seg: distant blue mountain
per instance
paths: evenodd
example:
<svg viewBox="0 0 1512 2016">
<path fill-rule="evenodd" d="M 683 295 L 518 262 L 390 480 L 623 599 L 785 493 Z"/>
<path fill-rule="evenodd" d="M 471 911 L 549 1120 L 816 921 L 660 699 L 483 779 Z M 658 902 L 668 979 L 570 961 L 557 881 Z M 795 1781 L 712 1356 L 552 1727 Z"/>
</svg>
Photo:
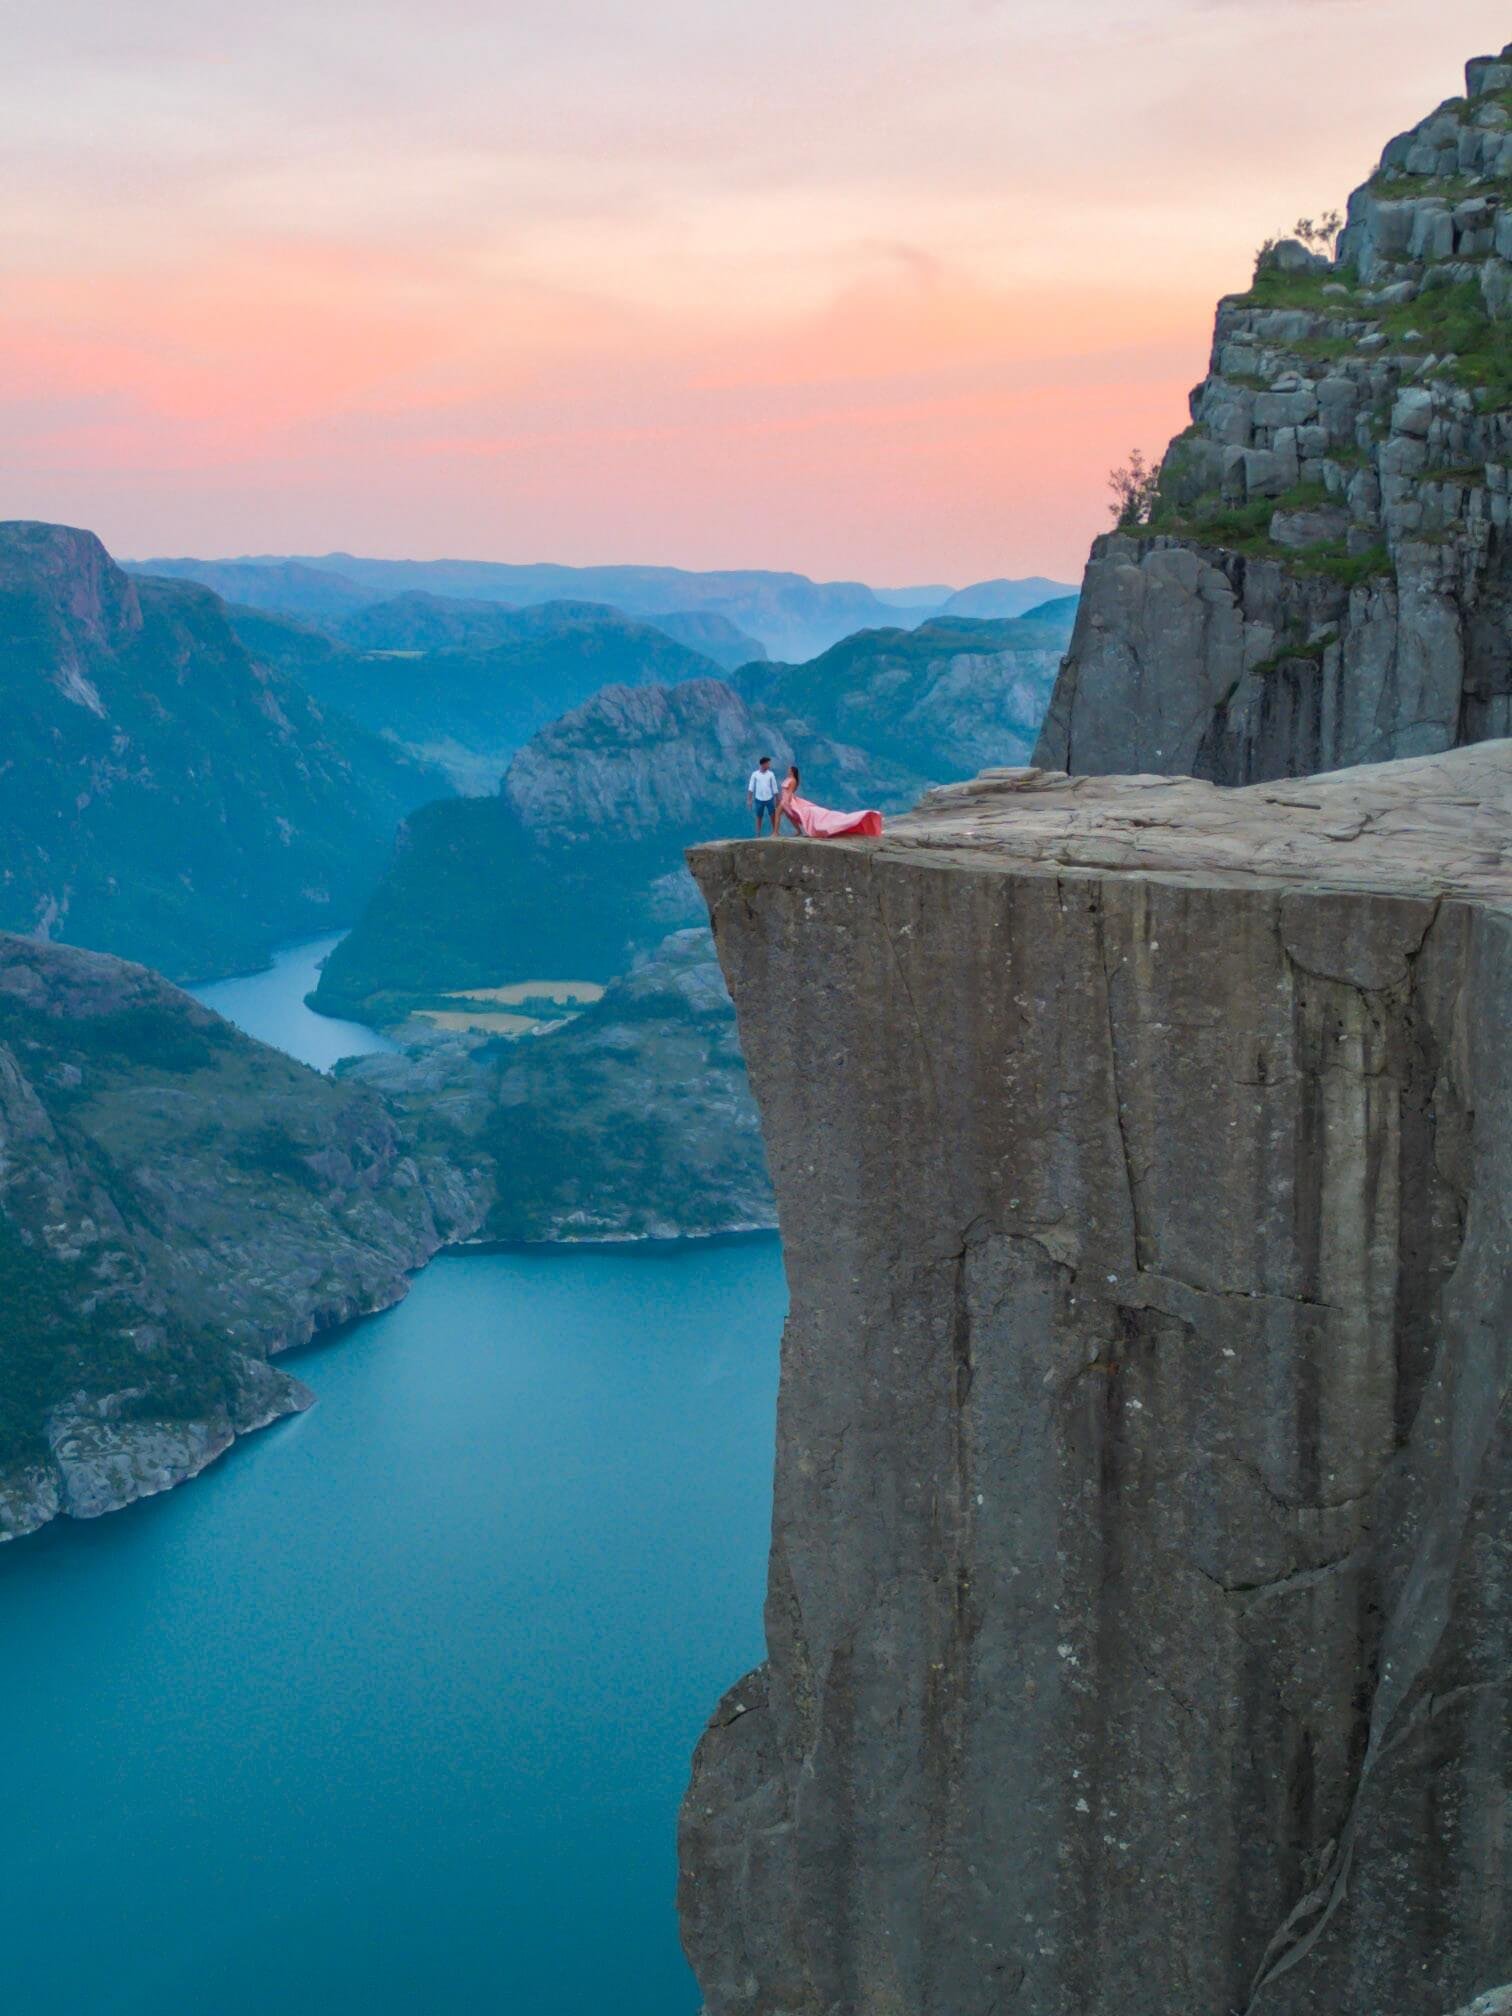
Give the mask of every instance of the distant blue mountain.
<svg viewBox="0 0 1512 2016">
<path fill-rule="evenodd" d="M 993 581 L 953 592 L 946 583 L 877 590 L 859 581 L 817 582 L 802 574 L 759 570 L 696 571 L 648 566 L 577 567 L 447 559 L 431 561 L 375 559 L 338 552 L 319 556 L 242 556 L 232 559 L 161 558 L 130 563 L 130 572 L 194 579 L 242 607 L 268 610 L 335 627 L 373 603 L 409 596 L 520 607 L 562 601 L 599 603 L 658 627 L 729 668 L 748 655 L 730 633 L 755 640 L 768 655 L 791 662 L 805 661 L 859 630 L 913 624 L 940 613 L 986 617 L 1017 616 L 1051 597 L 1068 593 L 1071 585 L 1040 578 Z"/>
<path fill-rule="evenodd" d="M 1059 582 L 1043 577 L 1031 577 L 1026 579 L 999 578 L 976 583 L 957 592 L 942 607 L 941 613 L 950 616 L 996 619 L 1021 617 L 1037 611 L 1045 603 L 1077 594 L 1076 584 Z"/>
</svg>

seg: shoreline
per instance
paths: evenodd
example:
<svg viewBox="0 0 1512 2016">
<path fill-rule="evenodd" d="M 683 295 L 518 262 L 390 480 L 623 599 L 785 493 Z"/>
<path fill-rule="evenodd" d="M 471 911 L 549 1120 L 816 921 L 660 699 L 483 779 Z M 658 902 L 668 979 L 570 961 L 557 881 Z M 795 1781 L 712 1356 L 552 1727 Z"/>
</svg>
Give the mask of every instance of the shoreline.
<svg viewBox="0 0 1512 2016">
<path fill-rule="evenodd" d="M 61 1522 L 91 1523 L 194 1481 L 244 1440 L 319 1403 L 319 1395 L 288 1373 L 285 1392 L 255 1417 L 238 1424 L 228 1414 L 174 1421 L 148 1420 L 111 1423 L 108 1478 L 94 1476 L 86 1510 L 69 1506 L 67 1472 L 54 1453 L 0 1472 L 0 1548 L 25 1539 Z M 443 1244 L 417 1266 L 404 1272 L 395 1295 L 271 1347 L 263 1364 L 277 1377 L 283 1361 L 333 1347 L 358 1326 L 401 1305 L 422 1273 L 440 1261 L 509 1254 L 558 1259 L 603 1255 L 652 1258 L 687 1249 L 751 1245 L 781 1239 L 777 1226 L 752 1225 L 706 1233 L 609 1235 L 568 1239 L 460 1239 Z"/>
</svg>

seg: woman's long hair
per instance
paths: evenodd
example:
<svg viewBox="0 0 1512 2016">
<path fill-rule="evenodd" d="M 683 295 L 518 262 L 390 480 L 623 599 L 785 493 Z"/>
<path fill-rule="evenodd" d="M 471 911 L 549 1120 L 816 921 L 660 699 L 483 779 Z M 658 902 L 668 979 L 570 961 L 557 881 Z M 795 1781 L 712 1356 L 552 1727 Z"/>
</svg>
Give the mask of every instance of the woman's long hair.
<svg viewBox="0 0 1512 2016">
<path fill-rule="evenodd" d="M 789 778 L 796 789 L 800 781 L 800 774 L 796 764 L 791 764 L 789 770 Z"/>
</svg>

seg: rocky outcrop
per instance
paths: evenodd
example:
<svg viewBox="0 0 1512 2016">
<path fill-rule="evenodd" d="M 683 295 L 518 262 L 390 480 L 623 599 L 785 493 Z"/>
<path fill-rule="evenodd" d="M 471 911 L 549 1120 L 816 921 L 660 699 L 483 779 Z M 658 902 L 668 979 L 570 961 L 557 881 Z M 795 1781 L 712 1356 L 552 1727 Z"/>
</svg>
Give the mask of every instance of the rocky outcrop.
<svg viewBox="0 0 1512 2016">
<path fill-rule="evenodd" d="M 1094 543 L 1072 643 L 1034 760 L 1078 773 L 1181 772 L 1233 784 L 1441 750 L 1512 732 L 1512 567 L 1508 539 L 1512 413 L 1512 62 L 1480 58 L 1468 67 L 1468 92 L 1389 144 L 1373 180 L 1355 192 L 1334 262 L 1290 240 L 1263 253 L 1251 291 L 1220 303 L 1209 375 L 1192 395 L 1193 424 L 1168 450 L 1153 513 Z"/>
<path fill-rule="evenodd" d="M 765 1665 L 731 1690 L 703 1738 L 682 1822 L 681 1917 L 710 2016 L 1442 2016 L 1509 1978 L 1512 1923 L 1505 1830 L 1512 1749 L 1512 1434 L 1512 746 L 1504 743 L 1277 787 L 1005 773 L 934 794 L 880 844 L 718 845 L 695 854 L 767 1135 L 792 1296 L 784 1347 Z"/>
<path fill-rule="evenodd" d="M 343 1065 L 342 1076 L 379 1092 L 415 1150 L 463 1169 L 488 1199 L 476 1236 L 482 1239 L 564 1242 L 678 1238 L 773 1229 L 775 1214 L 759 1125 L 736 1035 L 733 1011 L 706 928 L 674 933 L 606 989 L 601 1000 L 557 1029 L 515 1041 L 479 1035 L 421 1036 L 408 1024 L 398 1054 L 369 1056 Z"/>
<path fill-rule="evenodd" d="M 8 522 L 0 536 L 0 926 L 145 959 L 182 979 L 256 967 L 278 941 L 350 916 L 373 887 L 402 813 L 441 788 L 440 780 L 350 724 L 325 717 L 300 689 L 249 658 L 212 594 L 186 583 L 130 579 L 91 533 L 54 525 Z"/>
<path fill-rule="evenodd" d="M 333 1082 L 252 1041 L 142 967 L 0 934 L 0 1540 L 29 1530 L 61 1512 L 89 1518 L 192 1476 L 241 1434 L 310 1403 L 306 1388 L 267 1362 L 271 1354 L 403 1296 L 409 1274 L 447 1240 L 472 1232 L 482 1206 L 476 1191 L 444 1164 L 406 1152 L 394 1122 L 371 1093 Z"/>
</svg>

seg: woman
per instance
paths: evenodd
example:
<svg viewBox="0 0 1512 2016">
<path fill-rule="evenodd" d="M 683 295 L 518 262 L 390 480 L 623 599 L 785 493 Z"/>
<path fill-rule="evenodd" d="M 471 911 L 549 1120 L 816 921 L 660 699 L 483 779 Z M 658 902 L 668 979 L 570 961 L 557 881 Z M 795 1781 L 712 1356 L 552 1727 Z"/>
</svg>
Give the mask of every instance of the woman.
<svg viewBox="0 0 1512 2016">
<path fill-rule="evenodd" d="M 804 837 L 822 838 L 841 837 L 879 837 L 883 830 L 883 818 L 878 811 L 870 809 L 854 812 L 836 812 L 819 806 L 799 796 L 800 775 L 797 765 L 792 765 L 783 784 L 779 807 L 779 828 L 784 815 Z"/>
</svg>

